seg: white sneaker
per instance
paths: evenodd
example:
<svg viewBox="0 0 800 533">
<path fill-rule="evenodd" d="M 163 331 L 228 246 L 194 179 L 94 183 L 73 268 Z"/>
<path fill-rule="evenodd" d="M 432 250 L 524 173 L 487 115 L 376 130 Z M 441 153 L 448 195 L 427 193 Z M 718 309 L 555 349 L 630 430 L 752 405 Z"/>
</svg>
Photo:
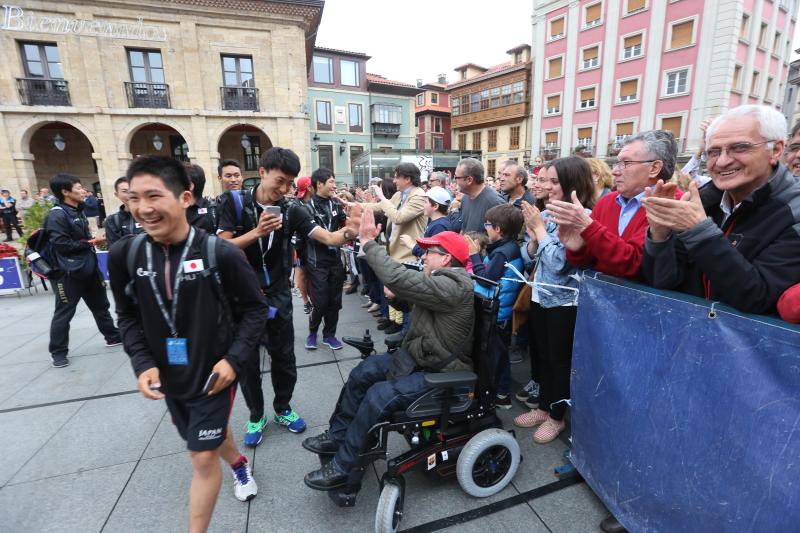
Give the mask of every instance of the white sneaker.
<svg viewBox="0 0 800 533">
<path fill-rule="evenodd" d="M 232 472 L 234 480 L 234 494 L 237 499 L 244 502 L 253 499 L 257 494 L 257 485 L 252 476 L 249 464 L 247 462 Z"/>
</svg>

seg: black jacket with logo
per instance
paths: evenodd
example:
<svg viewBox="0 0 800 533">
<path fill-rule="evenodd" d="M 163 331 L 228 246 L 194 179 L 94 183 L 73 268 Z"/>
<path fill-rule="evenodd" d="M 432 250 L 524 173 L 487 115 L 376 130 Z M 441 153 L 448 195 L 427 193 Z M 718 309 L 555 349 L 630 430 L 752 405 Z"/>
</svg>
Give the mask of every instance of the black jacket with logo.
<svg viewBox="0 0 800 533">
<path fill-rule="evenodd" d="M 180 285 L 176 318 L 178 337 L 187 339 L 188 365 L 170 365 L 167 357 L 166 340 L 170 335 L 170 329 L 160 310 L 148 277 L 153 276 L 167 310 L 171 309 L 171 300 L 167 299 L 165 269 L 169 265 L 168 279 L 172 289 L 185 242 L 166 246 L 146 240 L 152 244 L 153 272 L 147 271 L 146 244 L 142 244 L 138 253 L 134 286 L 137 304 L 124 291 L 130 280 L 127 264 L 127 253 L 134 238 L 126 236 L 111 248 L 109 256 L 109 272 L 123 344 L 137 376 L 147 369 L 155 367 L 159 368 L 163 394 L 178 399 L 188 399 L 198 396 L 214 365 L 224 357 L 240 375 L 245 362 L 256 346 L 265 325 L 268 308 L 254 272 L 239 249 L 222 239 L 217 242 L 217 260 L 223 291 L 235 317 L 233 325 L 228 318 L 219 296 L 219 289 L 212 277 L 207 275 L 208 264 L 202 264 L 202 271 L 184 274 Z M 203 260 L 208 233 L 198 228 L 187 256 L 187 263 Z"/>
<path fill-rule="evenodd" d="M 106 235 L 107 243 L 109 247 L 126 235 L 134 235 L 142 233 L 144 231 L 138 223 L 133 219 L 131 212 L 121 205 L 117 212 L 106 218 L 104 225 Z"/>
<path fill-rule="evenodd" d="M 774 170 L 767 183 L 756 190 L 737 207 L 727 219 L 720 205 L 723 193 L 710 182 L 701 189 L 701 198 L 708 218 L 689 230 L 672 235 L 667 241 L 655 243 L 647 235 L 641 271 L 646 280 L 656 287 L 677 290 L 729 305 L 743 312 L 759 314 L 775 314 L 777 300 L 786 289 L 800 281 L 800 182 L 780 163 Z"/>
<path fill-rule="evenodd" d="M 59 203 L 50 210 L 43 225 L 48 234 L 49 245 L 55 265 L 67 275 L 78 278 L 87 278 L 94 274 L 99 275 L 94 247 L 89 241 L 92 237 L 89 230 L 88 222 L 83 212 L 83 203 L 74 208 L 64 203 Z"/>
<path fill-rule="evenodd" d="M 346 214 L 340 201 L 335 198 L 325 198 L 314 195 L 307 207 L 317 224 L 331 232 L 339 230 L 346 223 Z M 326 267 L 340 260 L 340 249 L 336 247 L 331 247 L 312 239 L 306 239 L 306 252 L 307 266 L 315 267 L 319 266 Z"/>
<path fill-rule="evenodd" d="M 216 209 L 209 201 L 201 197 L 196 199 L 194 204 L 188 207 L 186 211 L 187 221 L 191 225 L 204 230 L 210 234 L 216 234 L 217 224 L 215 213 Z"/>
</svg>

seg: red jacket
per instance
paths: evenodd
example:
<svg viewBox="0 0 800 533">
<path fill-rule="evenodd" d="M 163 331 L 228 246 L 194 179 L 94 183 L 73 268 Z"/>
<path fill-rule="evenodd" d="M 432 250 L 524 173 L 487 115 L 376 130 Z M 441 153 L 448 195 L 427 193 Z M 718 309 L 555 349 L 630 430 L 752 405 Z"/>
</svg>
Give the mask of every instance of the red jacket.
<svg viewBox="0 0 800 533">
<path fill-rule="evenodd" d="M 796 284 L 785 291 L 778 301 L 777 307 L 780 317 L 787 322 L 794 323 L 800 323 L 800 284 Z"/>
<path fill-rule="evenodd" d="M 567 261 L 580 268 L 591 268 L 605 274 L 632 279 L 640 279 L 640 268 L 642 260 L 645 235 L 648 225 L 644 208 L 640 207 L 634 215 L 621 236 L 617 234 L 621 206 L 615 201 L 619 193 L 614 192 L 605 195 L 599 200 L 591 214 L 593 221 L 580 235 L 586 243 L 581 250 L 574 252 L 567 250 Z"/>
</svg>

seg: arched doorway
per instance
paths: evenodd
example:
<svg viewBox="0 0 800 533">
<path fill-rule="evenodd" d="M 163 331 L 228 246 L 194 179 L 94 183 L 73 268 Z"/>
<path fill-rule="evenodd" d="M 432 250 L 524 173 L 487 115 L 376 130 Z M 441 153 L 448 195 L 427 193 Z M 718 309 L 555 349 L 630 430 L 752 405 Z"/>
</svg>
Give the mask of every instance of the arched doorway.
<svg viewBox="0 0 800 533">
<path fill-rule="evenodd" d="M 90 141 L 81 131 L 69 124 L 61 122 L 49 122 L 39 127 L 30 137 L 29 150 L 34 157 L 33 166 L 37 189 L 49 186 L 49 181 L 52 176 L 59 173 L 68 173 L 80 178 L 83 186 L 97 194 L 102 193 L 97 164 L 93 157 L 95 150 Z"/>
<path fill-rule="evenodd" d="M 240 124 L 227 129 L 221 136 L 218 143 L 218 151 L 220 155 L 220 160 L 231 159 L 238 161 L 241 165 L 241 169 L 245 180 L 244 187 L 252 186 L 258 179 L 258 170 L 261 154 L 272 146 L 271 140 L 260 128 L 247 124 Z"/>
<path fill-rule="evenodd" d="M 131 137 L 130 146 L 130 152 L 134 158 L 143 155 L 155 155 L 172 157 L 184 163 L 189 163 L 189 146 L 183 136 L 176 130 L 170 126 L 159 123 L 151 123 L 142 126 L 135 131 Z"/>
</svg>

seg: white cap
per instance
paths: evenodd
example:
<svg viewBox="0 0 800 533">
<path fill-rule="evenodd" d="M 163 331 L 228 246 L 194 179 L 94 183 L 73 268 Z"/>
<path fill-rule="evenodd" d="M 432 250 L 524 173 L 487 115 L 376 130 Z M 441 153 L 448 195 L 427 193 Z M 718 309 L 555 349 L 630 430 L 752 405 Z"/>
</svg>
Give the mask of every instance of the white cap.
<svg viewBox="0 0 800 533">
<path fill-rule="evenodd" d="M 427 191 L 426 196 L 435 202 L 440 205 L 449 205 L 451 202 L 451 198 L 448 192 L 443 188 L 438 186 L 434 186 Z"/>
</svg>

